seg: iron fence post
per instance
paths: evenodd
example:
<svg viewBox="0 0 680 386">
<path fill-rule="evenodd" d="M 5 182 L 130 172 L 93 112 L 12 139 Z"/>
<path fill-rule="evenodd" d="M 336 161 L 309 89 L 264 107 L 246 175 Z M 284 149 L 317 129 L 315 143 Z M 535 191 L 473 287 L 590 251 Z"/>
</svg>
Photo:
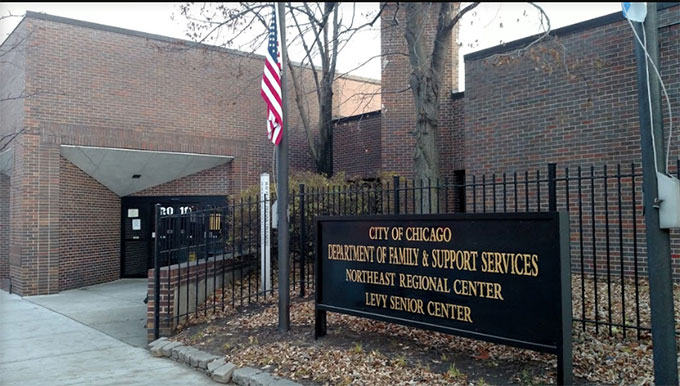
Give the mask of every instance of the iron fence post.
<svg viewBox="0 0 680 386">
<path fill-rule="evenodd" d="M 399 186 L 399 176 L 394 175 L 396 176 L 393 176 L 394 202 L 394 214 L 400 214 L 400 207 Z"/>
<path fill-rule="evenodd" d="M 305 193 L 304 184 L 299 184 L 299 191 L 300 197 L 299 202 L 300 210 L 299 208 L 300 218 L 300 261 L 300 296 L 303 297 L 305 296 L 305 268 L 306 260 L 305 247 L 306 239 L 305 235 L 306 231 L 305 220 L 305 204 L 304 195 Z"/>
<path fill-rule="evenodd" d="M 159 322 L 160 324 L 160 278 L 159 255 L 159 241 L 160 237 L 159 232 L 160 206 L 157 202 L 154 207 L 155 216 L 154 233 L 154 339 L 158 339 L 160 336 Z"/>
<path fill-rule="evenodd" d="M 548 166 L 548 207 L 549 205 L 548 211 L 551 212 L 557 211 L 556 185 L 556 163 L 549 163 Z"/>
</svg>

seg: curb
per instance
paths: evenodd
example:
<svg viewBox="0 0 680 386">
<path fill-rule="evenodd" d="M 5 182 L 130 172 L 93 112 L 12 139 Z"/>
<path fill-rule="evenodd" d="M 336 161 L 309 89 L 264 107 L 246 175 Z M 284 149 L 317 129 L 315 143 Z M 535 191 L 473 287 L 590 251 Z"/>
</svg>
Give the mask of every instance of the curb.
<svg viewBox="0 0 680 386">
<path fill-rule="evenodd" d="M 164 337 L 149 343 L 149 350 L 154 357 L 166 357 L 198 369 L 207 373 L 214 381 L 225 384 L 232 382 L 241 386 L 302 386 L 295 382 L 272 375 L 259 369 L 248 367 L 239 368 L 234 364 L 230 362 L 226 362 L 225 358 L 214 355 L 208 353 L 189 346 L 185 346 L 178 342 L 168 340 Z"/>
</svg>

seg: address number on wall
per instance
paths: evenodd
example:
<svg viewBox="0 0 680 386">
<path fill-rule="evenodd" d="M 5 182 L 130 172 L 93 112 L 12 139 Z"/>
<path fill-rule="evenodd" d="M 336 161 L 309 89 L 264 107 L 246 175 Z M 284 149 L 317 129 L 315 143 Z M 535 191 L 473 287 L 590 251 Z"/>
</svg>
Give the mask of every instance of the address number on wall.
<svg viewBox="0 0 680 386">
<path fill-rule="evenodd" d="M 168 206 L 170 207 L 160 207 L 160 215 L 163 216 L 176 214 L 175 213 L 174 207 Z M 179 214 L 187 214 L 192 212 L 192 207 L 188 206 L 183 206 L 178 208 L 179 210 Z"/>
</svg>

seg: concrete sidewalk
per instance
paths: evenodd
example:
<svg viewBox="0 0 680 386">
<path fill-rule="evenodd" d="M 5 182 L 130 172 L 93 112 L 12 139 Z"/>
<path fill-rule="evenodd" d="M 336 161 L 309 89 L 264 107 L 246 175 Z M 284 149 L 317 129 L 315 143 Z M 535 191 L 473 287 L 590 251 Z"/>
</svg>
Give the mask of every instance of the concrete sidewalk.
<svg viewBox="0 0 680 386">
<path fill-rule="evenodd" d="M 198 385 L 216 385 L 207 376 L 193 369 L 171 361 L 152 357 L 146 349 L 132 346 L 65 316 L 42 307 L 0 290 L 0 384 L 4 386 L 15 385 Z"/>
<path fill-rule="evenodd" d="M 148 279 L 121 279 L 112 282 L 71 290 L 63 291 L 57 294 L 25 297 L 24 300 L 37 304 L 77 321 L 131 345 L 146 348 L 147 344 L 147 331 L 146 326 L 147 308 L 143 301 L 147 293 Z"/>
</svg>

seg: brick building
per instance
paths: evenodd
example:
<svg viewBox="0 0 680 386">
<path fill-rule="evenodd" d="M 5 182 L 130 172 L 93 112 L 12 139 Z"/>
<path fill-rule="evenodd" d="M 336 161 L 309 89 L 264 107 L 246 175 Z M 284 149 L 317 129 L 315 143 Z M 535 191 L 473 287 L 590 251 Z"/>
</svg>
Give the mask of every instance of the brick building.
<svg viewBox="0 0 680 386">
<path fill-rule="evenodd" d="M 189 49 L 178 40 L 43 15 L 29 14 L 5 44 L 22 43 L 22 49 L 10 54 L 16 66 L 0 68 L 0 96 L 24 90 L 29 97 L 0 104 L 0 134 L 25 128 L 8 155 L 0 156 L 0 277 L 0 281 L 22 295 L 51 292 L 112 280 L 130 273 L 135 261 L 126 261 L 124 256 L 145 255 L 132 221 L 161 196 L 181 199 L 166 204 L 180 210 L 187 206 L 213 202 L 256 181 L 258 174 L 271 168 L 271 148 L 262 135 L 264 114 L 258 92 L 262 61 L 236 52 L 204 47 Z M 476 52 L 465 57 L 466 92 L 457 92 L 457 48 L 454 44 L 444 80 L 440 118 L 440 152 L 443 177 L 455 182 L 483 175 L 500 183 L 502 173 L 544 170 L 548 162 L 557 162 L 561 178 L 565 167 L 594 166 L 601 175 L 603 167 L 640 162 L 636 69 L 632 34 L 624 18 L 618 13 L 552 31 L 552 36 L 521 55 L 505 56 L 528 43 L 531 38 Z M 334 169 L 372 179 L 383 171 L 412 176 L 413 123 L 412 94 L 406 88 L 409 71 L 403 27 L 397 8 L 389 4 L 382 16 L 382 98 L 358 111 L 356 94 L 368 87 L 367 96 L 375 92 L 377 84 L 349 78 L 338 82 L 333 106 L 342 116 L 335 122 Z M 660 67 L 675 112 L 680 104 L 680 4 L 672 3 L 659 6 Z M 107 186 L 96 180 L 92 147 L 110 156 L 114 169 L 134 154 L 152 163 L 179 165 L 175 169 L 184 168 L 190 160 L 206 169 L 149 182 L 146 172 L 124 168 L 126 175 Z M 293 110 L 290 166 L 299 169 L 312 169 L 302 131 L 297 129 Z M 593 220 L 592 234 L 585 234 L 585 255 L 598 257 L 611 231 Z M 602 200 L 603 185 L 593 186 L 594 196 L 584 195 L 584 220 L 605 218 Z M 612 258 L 632 256 L 630 210 L 625 209 L 621 249 L 612 248 Z M 431 33 L 437 20 L 434 12 L 424 18 Z M 679 158 L 677 142 L 673 142 L 671 160 Z M 674 236 L 674 257 L 680 257 L 678 237 Z M 572 252 L 579 253 L 579 240 L 572 237 Z M 636 221 L 638 235 L 645 231 L 640 216 Z M 590 257 L 589 269 L 603 264 Z M 629 192 L 631 181 L 624 178 L 623 189 Z M 679 114 L 674 114 L 674 125 L 680 126 Z M 680 266 L 675 259 L 676 276 L 680 278 Z M 620 236 L 613 229 L 611 237 L 615 240 Z M 621 264 L 631 270 L 631 260 Z M 559 209 L 567 207 L 562 196 Z"/>
<path fill-rule="evenodd" d="M 581 165 L 585 161 L 598 163 L 640 161 L 636 71 L 632 32 L 620 12 L 551 31 L 551 36 L 522 55 L 502 56 L 511 53 L 536 39 L 532 37 L 465 55 L 465 92 L 458 92 L 456 60 L 452 60 L 448 67 L 453 72 L 444 74 L 442 90 L 453 91 L 442 96 L 440 124 L 441 129 L 440 148 L 443 174 L 464 169 L 469 176 L 485 173 L 520 171 L 543 166 L 550 161 L 564 166 Z M 413 138 L 409 133 L 415 119 L 412 93 L 407 90 L 409 70 L 403 26 L 394 20 L 403 20 L 403 10 L 395 19 L 393 6 L 388 6 L 382 16 L 382 52 L 383 58 L 381 124 L 376 126 L 378 115 L 371 114 L 342 119 L 336 135 L 343 139 L 343 126 L 352 134 L 361 128 L 348 122 L 360 122 L 362 127 L 380 127 L 380 140 L 369 136 L 363 153 L 367 155 L 366 163 L 380 165 L 378 169 L 408 176 L 412 174 L 412 162 L 409 156 L 413 148 Z M 659 35 L 661 70 L 674 110 L 678 107 L 680 44 L 679 34 L 680 10 L 678 2 L 660 5 L 659 16 Z M 354 172 L 361 159 L 348 160 L 346 165 L 338 158 L 337 168 Z M 357 147 L 355 143 L 338 139 L 335 144 L 335 154 L 345 153 L 344 146 Z M 425 19 L 432 31 L 437 21 L 434 6 L 431 15 Z M 673 146 L 671 160 L 678 157 L 678 146 Z M 668 112 L 664 105 L 663 113 L 666 121 Z M 368 177 L 376 171 L 367 169 Z M 458 57 L 455 46 L 453 58 Z"/>
<path fill-rule="evenodd" d="M 0 66 L 0 96 L 24 96 L 0 103 L 0 136 L 20 132 L 0 157 L 0 286 L 22 295 L 47 294 L 130 276 L 145 276 L 150 259 L 151 211 L 153 203 L 162 203 L 167 211 L 179 212 L 202 206 L 224 203 L 226 195 L 258 182 L 260 173 L 271 172 L 273 146 L 266 140 L 264 103 L 259 95 L 263 58 L 236 51 L 198 45 L 165 37 L 30 12 L 2 45 L 8 65 Z M 358 91 L 375 94 L 376 81 L 346 77 L 339 79 L 334 104 L 338 113 L 353 114 L 364 110 L 353 97 Z M 304 170 L 314 168 L 293 103 L 290 116 L 291 168 Z M 315 100 L 309 100 L 309 112 L 316 113 Z M 369 104 L 369 111 L 379 107 L 379 98 Z M 311 73 L 302 75 L 311 82 Z"/>
<path fill-rule="evenodd" d="M 582 180 L 581 217 L 587 231 L 580 232 L 578 200 L 573 199 L 579 187 L 574 179 L 580 166 L 584 176 L 589 176 L 591 165 L 595 176 L 603 176 L 605 166 L 609 176 L 615 176 L 621 163 L 622 206 L 632 199 L 634 191 L 638 201 L 641 196 L 641 178 L 630 179 L 632 162 L 638 174 L 641 160 L 636 64 L 632 31 L 620 12 L 551 31 L 551 36 L 518 56 L 517 51 L 537 38 L 532 37 L 465 55 L 465 92 L 459 92 L 455 76 L 445 73 L 440 114 L 440 149 L 442 177 L 452 181 L 486 181 L 488 188 L 476 187 L 477 210 L 491 211 L 505 202 L 491 199 L 503 195 L 503 177 L 512 182 L 516 172 L 522 185 L 525 171 L 531 171 L 530 178 L 546 178 L 547 163 L 557 163 L 558 177 L 564 179 L 569 167 L 569 188 L 564 180 L 558 183 L 558 210 L 570 209 L 572 222 L 572 250 L 575 269 L 608 271 L 605 261 L 620 258 L 625 271 L 646 272 L 643 217 L 640 205 L 633 211 L 630 206 L 621 208 L 621 223 L 618 219 L 619 206 L 615 195 L 618 188 L 616 176 L 594 182 Z M 394 16 L 395 7 L 388 5 L 382 16 L 382 42 L 383 66 L 382 111 L 338 120 L 334 143 L 337 169 L 372 179 L 381 172 L 390 172 L 408 177 L 412 176 L 413 137 L 410 133 L 415 121 L 412 92 L 402 92 L 408 87 L 409 66 L 404 35 L 404 13 Z M 672 173 L 676 170 L 675 162 L 680 156 L 677 129 L 680 122 L 680 3 L 658 3 L 660 70 L 672 104 L 674 133 L 670 156 Z M 672 235 L 675 279 L 680 280 L 680 239 L 675 231 Z M 536 197 L 542 197 L 545 211 L 547 186 L 543 181 L 540 195 L 534 184 L 529 192 L 530 210 L 537 210 Z M 431 15 L 424 17 L 431 32 L 437 20 L 434 7 Z M 515 191 L 510 183 L 504 197 L 514 205 Z M 670 122 L 664 98 L 662 108 L 666 129 Z M 524 196 L 520 190 L 518 210 L 525 211 Z M 472 189 L 468 186 L 466 199 L 471 212 Z M 454 61 L 448 67 L 457 72 Z M 361 141 L 349 140 L 360 135 Z M 486 194 L 486 202 L 482 203 L 482 194 Z M 567 204 L 567 188 L 571 199 Z M 354 157 L 342 156 L 352 152 Z M 372 165 L 362 170 L 361 165 Z"/>
<path fill-rule="evenodd" d="M 408 177 L 412 176 L 412 158 L 414 139 L 410 132 L 415 121 L 415 115 L 413 107 L 413 96 L 408 83 L 410 71 L 407 44 L 404 36 L 405 12 L 403 7 L 398 7 L 393 3 L 387 3 L 381 17 L 381 46 L 382 66 L 381 111 L 340 119 L 335 133 L 334 154 L 336 169 L 345 171 L 349 174 L 372 179 L 381 172 L 390 172 Z M 440 116 L 440 145 L 441 167 L 443 177 L 455 178 L 456 172 L 463 170 L 463 104 L 462 93 L 451 92 L 459 89 L 458 82 L 458 26 L 453 31 L 450 49 L 451 53 L 445 65 L 445 72 L 442 76 L 442 92 Z M 434 34 L 438 18 L 438 5 L 434 4 L 422 18 L 425 33 Z M 346 155 L 354 151 L 358 151 L 359 156 L 350 157 Z M 363 168 L 359 165 L 371 165 Z"/>
</svg>

